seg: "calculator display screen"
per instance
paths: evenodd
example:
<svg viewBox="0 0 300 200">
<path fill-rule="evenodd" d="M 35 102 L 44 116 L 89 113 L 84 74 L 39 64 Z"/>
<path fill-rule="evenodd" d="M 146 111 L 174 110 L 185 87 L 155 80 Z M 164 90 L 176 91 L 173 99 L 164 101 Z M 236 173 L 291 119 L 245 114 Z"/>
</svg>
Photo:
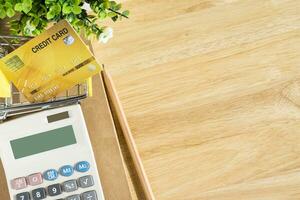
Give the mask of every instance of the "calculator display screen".
<svg viewBox="0 0 300 200">
<path fill-rule="evenodd" d="M 71 125 L 52 130 L 21 138 L 10 141 L 10 142 L 15 159 L 17 159 L 44 152 L 59 148 L 77 143 L 74 132 L 73 127 Z"/>
</svg>

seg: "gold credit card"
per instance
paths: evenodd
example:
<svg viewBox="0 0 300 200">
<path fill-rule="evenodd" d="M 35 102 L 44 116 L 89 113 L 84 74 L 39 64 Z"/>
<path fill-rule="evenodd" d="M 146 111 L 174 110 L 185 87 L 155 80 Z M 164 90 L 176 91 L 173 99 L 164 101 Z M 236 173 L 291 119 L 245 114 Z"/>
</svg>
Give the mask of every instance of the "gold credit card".
<svg viewBox="0 0 300 200">
<path fill-rule="evenodd" d="M 76 32 L 66 20 L 62 20 L 49 29 L 9 54 L 0 60 L 0 68 L 8 80 L 12 81 L 19 91 L 23 93 L 29 102 L 43 102 L 55 97 L 60 93 L 74 86 L 75 85 L 83 82 L 90 77 L 100 72 L 102 68 L 88 48 L 84 43 Z"/>
<path fill-rule="evenodd" d="M 10 84 L 0 69 L 0 98 L 10 97 L 11 95 L 11 91 Z"/>
</svg>

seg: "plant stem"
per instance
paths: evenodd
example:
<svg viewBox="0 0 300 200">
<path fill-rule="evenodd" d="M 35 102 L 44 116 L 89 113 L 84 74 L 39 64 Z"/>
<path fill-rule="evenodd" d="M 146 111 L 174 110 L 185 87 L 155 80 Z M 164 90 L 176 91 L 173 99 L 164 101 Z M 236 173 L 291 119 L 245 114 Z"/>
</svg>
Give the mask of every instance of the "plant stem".
<svg viewBox="0 0 300 200">
<path fill-rule="evenodd" d="M 94 25 L 96 24 L 92 23 L 86 16 L 85 21 L 86 19 L 90 24 Z M 97 27 L 97 24 L 95 27 L 101 34 L 103 31 Z M 83 20 L 85 19 L 79 18 L 82 20 Z"/>
<path fill-rule="evenodd" d="M 128 16 L 124 15 L 121 13 L 110 8 L 108 10 L 117 14 L 123 17 L 128 18 L 130 18 Z"/>
</svg>

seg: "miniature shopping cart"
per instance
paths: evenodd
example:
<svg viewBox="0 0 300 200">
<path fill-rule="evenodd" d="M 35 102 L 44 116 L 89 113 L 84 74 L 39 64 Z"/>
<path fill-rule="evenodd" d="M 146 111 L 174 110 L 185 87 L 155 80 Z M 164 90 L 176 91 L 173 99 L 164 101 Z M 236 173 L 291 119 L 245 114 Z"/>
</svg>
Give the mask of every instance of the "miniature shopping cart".
<svg viewBox="0 0 300 200">
<path fill-rule="evenodd" d="M 0 123 L 10 117 L 13 117 L 39 111 L 61 107 L 79 103 L 80 101 L 88 96 L 88 83 L 81 83 L 83 84 L 78 84 L 71 89 L 66 91 L 61 95 L 46 102 L 40 103 L 29 103 L 21 93 L 11 83 L 11 97 L 7 98 L 0 98 Z M 0 58 L 5 56 L 8 53 L 16 49 L 31 39 L 31 37 L 13 36 L 4 35 L 0 35 Z"/>
</svg>

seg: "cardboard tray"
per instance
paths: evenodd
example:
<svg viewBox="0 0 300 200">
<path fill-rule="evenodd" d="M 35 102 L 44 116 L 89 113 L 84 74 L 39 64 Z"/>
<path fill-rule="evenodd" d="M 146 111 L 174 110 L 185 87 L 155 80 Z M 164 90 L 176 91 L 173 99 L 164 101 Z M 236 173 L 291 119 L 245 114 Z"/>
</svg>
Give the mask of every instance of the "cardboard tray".
<svg viewBox="0 0 300 200">
<path fill-rule="evenodd" d="M 104 70 L 101 75 L 95 76 L 93 79 L 93 86 L 94 90 L 93 97 L 86 98 L 82 103 L 82 107 L 86 122 L 89 132 L 95 155 L 96 161 L 98 165 L 104 192 L 104 194 L 107 200 L 153 199 L 154 197 L 135 144 L 133 139 L 125 116 L 121 105 L 117 95 L 112 81 L 108 73 Z M 0 162 L 0 200 L 9 200 L 8 191 L 3 168 Z M 121 150 L 119 138 L 123 144 Z M 118 133 L 116 130 L 117 126 Z"/>
</svg>

